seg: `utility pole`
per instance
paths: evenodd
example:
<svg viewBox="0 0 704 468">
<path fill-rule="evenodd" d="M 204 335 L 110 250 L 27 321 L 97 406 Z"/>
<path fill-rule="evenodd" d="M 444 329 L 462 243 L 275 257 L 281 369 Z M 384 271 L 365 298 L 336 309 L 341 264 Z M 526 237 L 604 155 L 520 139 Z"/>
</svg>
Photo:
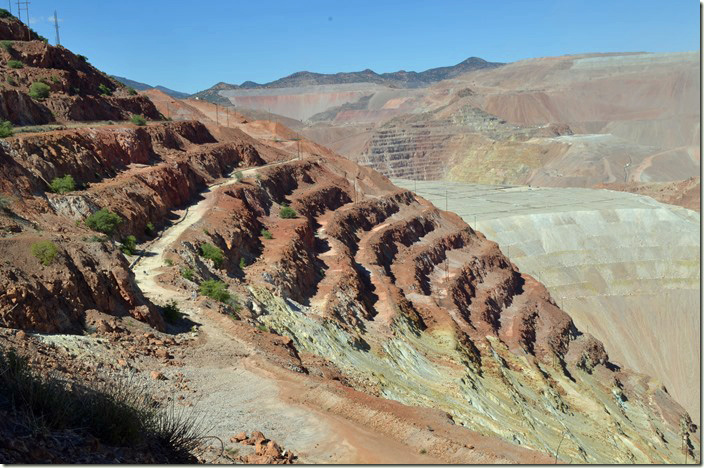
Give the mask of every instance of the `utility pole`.
<svg viewBox="0 0 704 468">
<path fill-rule="evenodd" d="M 56 10 L 55 9 L 54 15 L 54 19 L 56 35 L 56 45 L 59 46 L 60 44 L 60 39 L 59 30 L 58 19 Z"/>
<path fill-rule="evenodd" d="M 8 10 L 11 14 L 12 13 L 11 4 L 11 0 L 8 0 Z"/>
<path fill-rule="evenodd" d="M 21 16 L 22 8 L 24 7 L 26 18 L 25 25 L 26 25 L 28 37 L 27 40 L 31 40 L 31 32 L 29 26 L 29 6 L 30 2 L 25 0 L 17 0 L 17 8 L 18 18 L 21 22 Z"/>
</svg>

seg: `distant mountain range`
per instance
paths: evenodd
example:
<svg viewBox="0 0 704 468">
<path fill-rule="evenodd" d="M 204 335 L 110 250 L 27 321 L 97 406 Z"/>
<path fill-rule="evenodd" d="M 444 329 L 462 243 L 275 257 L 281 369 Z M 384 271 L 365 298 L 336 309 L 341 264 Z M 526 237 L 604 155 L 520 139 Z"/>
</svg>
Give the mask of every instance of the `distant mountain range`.
<svg viewBox="0 0 704 468">
<path fill-rule="evenodd" d="M 202 99 L 213 100 L 223 99 L 216 92 L 223 90 L 296 87 L 316 85 L 355 83 L 375 83 L 388 86 L 402 88 L 415 88 L 424 87 L 439 81 L 457 76 L 470 71 L 481 69 L 501 67 L 504 63 L 488 62 L 478 57 L 471 57 L 453 66 L 437 67 L 420 72 L 400 70 L 396 72 L 379 74 L 369 69 L 357 72 L 344 72 L 332 74 L 324 74 L 305 71 L 297 72 L 283 78 L 268 83 L 262 84 L 250 81 L 246 81 L 239 85 L 220 82 L 208 89 L 192 95 Z"/>
<path fill-rule="evenodd" d="M 190 96 L 189 94 L 173 90 L 160 85 L 154 86 L 136 81 L 123 77 L 112 75 L 110 76 L 118 81 L 139 91 L 147 90 L 152 89 L 156 89 L 161 91 L 175 98 L 180 99 Z"/>
</svg>

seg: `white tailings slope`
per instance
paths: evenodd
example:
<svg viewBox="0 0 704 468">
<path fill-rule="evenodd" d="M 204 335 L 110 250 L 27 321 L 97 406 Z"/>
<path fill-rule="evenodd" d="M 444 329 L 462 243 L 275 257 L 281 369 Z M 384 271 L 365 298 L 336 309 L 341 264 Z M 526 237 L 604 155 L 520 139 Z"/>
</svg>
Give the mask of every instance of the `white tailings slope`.
<svg viewBox="0 0 704 468">
<path fill-rule="evenodd" d="M 700 217 L 698 213 L 679 207 L 660 203 L 648 197 L 614 191 L 573 188 L 545 188 L 479 185 L 451 182 L 431 182 L 394 179 L 396 185 L 415 191 L 441 209 L 447 209 L 458 214 L 469 224 L 499 244 L 502 250 L 523 272 L 533 275 L 546 286 L 560 307 L 572 316 L 578 328 L 591 334 L 603 341 L 610 356 L 617 363 L 660 379 L 674 398 L 688 410 L 694 421 L 699 422 L 700 379 Z"/>
</svg>

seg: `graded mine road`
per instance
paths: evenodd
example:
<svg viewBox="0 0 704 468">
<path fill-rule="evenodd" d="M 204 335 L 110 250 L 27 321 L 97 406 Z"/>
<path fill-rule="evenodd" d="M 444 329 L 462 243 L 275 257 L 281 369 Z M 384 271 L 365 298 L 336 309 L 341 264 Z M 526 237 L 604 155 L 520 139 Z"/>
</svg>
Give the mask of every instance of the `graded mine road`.
<svg viewBox="0 0 704 468">
<path fill-rule="evenodd" d="M 441 209 L 447 209 L 458 214 L 469 224 L 499 244 L 503 252 L 522 270 L 542 282 L 561 308 L 571 315 L 578 327 L 603 341 L 615 362 L 659 378 L 673 397 L 693 415 L 699 415 L 700 388 L 699 357 L 700 264 L 699 257 L 700 214 L 690 210 L 658 202 L 649 197 L 613 191 L 575 188 L 541 188 L 521 186 L 495 186 L 448 182 L 431 182 L 394 179 L 396 185 L 415 191 Z"/>
</svg>

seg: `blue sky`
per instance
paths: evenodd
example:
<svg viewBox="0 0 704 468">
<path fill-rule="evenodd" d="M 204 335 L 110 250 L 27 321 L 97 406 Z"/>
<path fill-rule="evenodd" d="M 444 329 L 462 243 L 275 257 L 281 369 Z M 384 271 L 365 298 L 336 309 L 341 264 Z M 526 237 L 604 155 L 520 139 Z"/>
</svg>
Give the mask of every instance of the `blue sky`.
<svg viewBox="0 0 704 468">
<path fill-rule="evenodd" d="M 527 58 L 589 52 L 638 51 L 658 52 L 699 50 L 699 3 L 693 0 L 502 0 L 358 0 L 280 0 L 259 1 L 221 0 L 180 1 L 148 0 L 32 0 L 30 7 L 33 28 L 54 42 L 53 22 L 47 20 L 58 9 L 62 44 L 77 53 L 86 55 L 94 65 L 107 72 L 155 85 L 159 84 L 185 92 L 196 92 L 219 82 L 240 83 L 247 80 L 267 82 L 301 70 L 329 73 L 370 68 L 377 72 L 388 72 L 402 69 L 420 71 L 433 67 L 451 65 L 473 55 L 492 61 L 509 62 Z"/>
</svg>

